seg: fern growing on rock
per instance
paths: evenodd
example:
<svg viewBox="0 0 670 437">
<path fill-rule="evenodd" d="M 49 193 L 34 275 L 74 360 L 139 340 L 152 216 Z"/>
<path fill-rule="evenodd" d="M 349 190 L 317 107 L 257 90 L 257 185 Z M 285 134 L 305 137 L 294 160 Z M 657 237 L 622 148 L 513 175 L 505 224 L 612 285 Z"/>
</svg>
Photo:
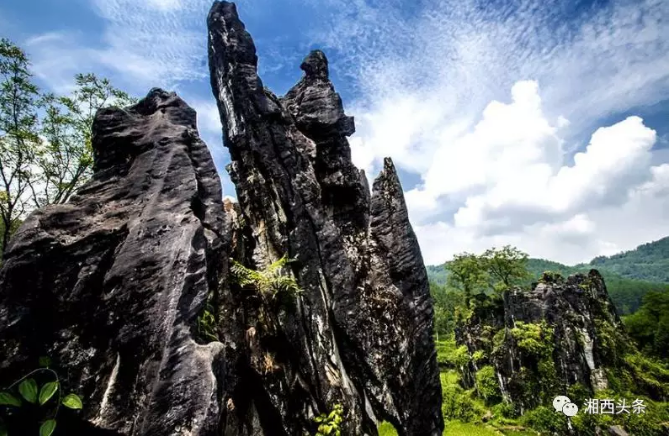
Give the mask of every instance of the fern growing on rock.
<svg viewBox="0 0 670 437">
<path fill-rule="evenodd" d="M 303 292 L 294 278 L 283 273 L 283 268 L 292 261 L 285 255 L 266 268 L 260 271 L 251 269 L 244 266 L 237 261 L 233 261 L 231 268 L 231 272 L 237 283 L 244 288 L 251 287 L 260 293 L 263 297 L 275 300 L 285 297 L 294 297 Z"/>
</svg>

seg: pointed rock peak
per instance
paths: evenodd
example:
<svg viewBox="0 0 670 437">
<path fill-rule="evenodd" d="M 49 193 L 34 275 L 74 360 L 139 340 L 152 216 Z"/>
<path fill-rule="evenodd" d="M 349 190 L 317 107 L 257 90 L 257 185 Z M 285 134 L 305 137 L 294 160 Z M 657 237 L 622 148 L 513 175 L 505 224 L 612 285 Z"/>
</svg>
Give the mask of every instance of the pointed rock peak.
<svg viewBox="0 0 670 437">
<path fill-rule="evenodd" d="M 311 78 L 317 78 L 328 79 L 329 75 L 328 66 L 328 61 L 326 55 L 320 50 L 312 50 L 304 59 L 300 67 L 305 73 L 306 77 Z"/>
<path fill-rule="evenodd" d="M 402 192 L 402 190 L 393 161 L 390 157 L 385 157 L 383 168 L 373 183 L 373 192 L 382 191 L 390 193 L 398 192 Z"/>
<path fill-rule="evenodd" d="M 392 173 L 390 174 L 396 175 L 396 172 L 394 164 L 391 157 L 385 157 L 384 160 L 384 166 L 382 172 L 382 174 L 387 174 Z"/>
</svg>

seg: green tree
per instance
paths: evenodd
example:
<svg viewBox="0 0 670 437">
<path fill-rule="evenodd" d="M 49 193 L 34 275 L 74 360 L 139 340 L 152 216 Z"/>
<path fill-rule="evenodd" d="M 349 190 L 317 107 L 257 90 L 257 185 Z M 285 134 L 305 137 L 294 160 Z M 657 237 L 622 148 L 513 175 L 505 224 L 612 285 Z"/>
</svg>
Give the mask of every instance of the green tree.
<svg viewBox="0 0 670 437">
<path fill-rule="evenodd" d="M 38 141 L 38 119 L 36 111 L 36 102 L 38 98 L 38 88 L 31 82 L 32 78 L 29 69 L 29 60 L 23 51 L 6 39 L 0 39 L 0 46 L 0 218 L 3 224 L 0 244 L 3 254 L 6 249 L 12 232 L 21 218 L 29 207 L 29 189 Z"/>
<path fill-rule="evenodd" d="M 462 253 L 454 256 L 452 261 L 445 264 L 445 268 L 449 271 L 448 281 L 448 285 L 460 290 L 464 293 L 465 299 L 465 305 L 469 308 L 472 295 L 476 292 L 482 291 L 486 289 L 488 276 L 481 258 L 475 254 L 469 253 Z"/>
<path fill-rule="evenodd" d="M 500 291 L 504 289 L 508 289 L 515 285 L 520 285 L 529 275 L 526 265 L 528 260 L 527 254 L 510 245 L 506 245 L 501 249 L 494 248 L 486 250 L 482 256 L 480 262 L 488 273 L 493 282 L 492 284 L 494 291 Z"/>
<path fill-rule="evenodd" d="M 460 314 L 464 313 L 465 303 L 464 294 L 458 290 L 452 288 L 438 285 L 432 282 L 430 284 L 430 292 L 434 302 L 434 322 L 435 332 L 438 336 L 437 340 L 439 341 L 440 336 L 453 334 L 455 328 Z"/>
<path fill-rule="evenodd" d="M 631 315 L 624 317 L 624 323 L 629 334 L 636 342 L 638 346 L 645 354 L 653 356 L 664 361 L 668 359 L 668 336 L 669 326 L 668 322 L 669 308 L 668 297 L 667 293 L 661 292 L 648 292 L 642 299 L 643 303 L 639 310 Z"/>
<path fill-rule="evenodd" d="M 39 178 L 34 178 L 30 184 L 33 203 L 38 207 L 56 203 L 65 203 L 76 190 L 90 178 L 93 163 L 92 140 L 92 128 L 95 115 L 98 110 L 107 106 L 127 106 L 135 102 L 128 94 L 112 86 L 107 78 L 98 79 L 93 73 L 75 75 L 76 88 L 70 97 L 58 97 L 53 94 L 45 94 L 39 102 L 44 109 L 41 131 L 44 140 L 36 156 L 35 164 L 39 169 Z"/>
<path fill-rule="evenodd" d="M 29 59 L 23 50 L 6 39 L 0 39 L 0 254 L 4 254 L 11 236 L 27 213 L 36 207 L 41 207 L 54 203 L 65 203 L 77 189 L 88 180 L 92 171 L 92 126 L 96 112 L 101 108 L 112 105 L 126 106 L 135 102 L 128 94 L 112 86 L 109 80 L 92 74 L 79 74 L 75 76 L 76 88 L 70 96 L 59 97 L 49 93 L 41 96 L 38 88 L 32 81 Z M 37 114 L 42 114 L 41 121 Z"/>
</svg>

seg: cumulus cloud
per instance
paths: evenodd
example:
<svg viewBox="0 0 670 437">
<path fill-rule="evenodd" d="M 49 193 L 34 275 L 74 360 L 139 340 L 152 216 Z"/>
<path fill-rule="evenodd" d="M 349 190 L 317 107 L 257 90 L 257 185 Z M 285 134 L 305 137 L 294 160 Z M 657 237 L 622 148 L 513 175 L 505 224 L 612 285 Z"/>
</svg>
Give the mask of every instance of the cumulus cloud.
<svg viewBox="0 0 670 437">
<path fill-rule="evenodd" d="M 543 113 L 537 83 L 524 81 L 514 85 L 510 104 L 494 101 L 487 106 L 478 124 L 470 131 L 439 148 L 421 186 L 406 192 L 407 202 L 426 260 L 438 264 L 459 251 L 480 251 L 495 245 L 514 244 L 536 256 L 570 262 L 582 262 L 600 254 L 610 254 L 665 235 L 668 228 L 668 164 L 652 166 L 652 150 L 657 136 L 639 117 L 631 116 L 613 125 L 596 129 L 583 152 L 574 155 L 571 162 L 566 162 L 560 133 L 565 121 L 550 122 Z M 459 205 L 452 215 L 447 210 L 455 204 Z M 638 227 L 633 237 L 627 227 Z"/>
</svg>

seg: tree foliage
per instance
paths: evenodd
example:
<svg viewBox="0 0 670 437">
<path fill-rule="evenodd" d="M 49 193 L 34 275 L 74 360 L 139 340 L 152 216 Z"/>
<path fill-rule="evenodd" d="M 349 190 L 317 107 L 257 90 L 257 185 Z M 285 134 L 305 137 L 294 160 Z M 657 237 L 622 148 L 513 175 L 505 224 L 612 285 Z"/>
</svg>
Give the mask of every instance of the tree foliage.
<svg viewBox="0 0 670 437">
<path fill-rule="evenodd" d="M 485 251 L 481 258 L 481 263 L 488 273 L 493 281 L 493 288 L 496 290 L 504 290 L 516 285 L 521 285 L 529 276 L 526 266 L 528 259 L 528 255 L 515 247 L 507 245 L 500 249 L 492 248 Z"/>
<path fill-rule="evenodd" d="M 71 196 L 91 175 L 93 161 L 91 144 L 93 119 L 98 110 L 109 105 L 126 106 L 136 101 L 124 92 L 112 86 L 108 79 L 100 79 L 92 73 L 75 75 L 75 88 L 70 96 L 57 96 L 51 93 L 42 93 L 33 82 L 29 60 L 25 52 L 7 39 L 0 39 L 0 252 L 4 252 L 11 236 L 26 215 L 33 209 L 56 203 L 65 203 Z"/>
<path fill-rule="evenodd" d="M 71 96 L 58 97 L 53 94 L 45 94 L 41 99 L 40 103 L 44 110 L 44 115 L 41 125 L 41 134 L 43 141 L 36 155 L 35 165 L 39 168 L 39 178 L 31 183 L 32 200 L 37 207 L 55 203 L 65 203 L 75 191 L 90 177 L 93 163 L 92 138 L 92 128 L 95 115 L 98 110 L 111 104 L 118 106 L 127 106 L 135 102 L 128 94 L 112 86 L 108 79 L 99 79 L 93 74 L 76 74 L 75 79 L 76 87 Z"/>
<path fill-rule="evenodd" d="M 7 246 L 12 231 L 20 219 L 29 209 L 28 196 L 38 141 L 38 121 L 37 112 L 38 88 L 33 84 L 29 68 L 29 62 L 25 52 L 6 39 L 0 39 L 0 46 L 0 217 L 3 225 L 0 243 L 3 249 Z"/>
<path fill-rule="evenodd" d="M 667 361 L 669 344 L 668 340 L 669 324 L 669 313 L 668 292 L 650 292 L 643 297 L 643 303 L 639 310 L 628 316 L 624 317 L 624 323 L 629 334 L 636 342 L 641 351 L 648 355 Z"/>
<path fill-rule="evenodd" d="M 486 269 L 481 257 L 471 253 L 462 253 L 454 256 L 453 260 L 445 265 L 446 268 L 449 272 L 448 281 L 448 285 L 460 290 L 465 294 L 465 304 L 468 308 L 473 294 L 485 290 L 488 282 L 488 277 Z"/>
</svg>

